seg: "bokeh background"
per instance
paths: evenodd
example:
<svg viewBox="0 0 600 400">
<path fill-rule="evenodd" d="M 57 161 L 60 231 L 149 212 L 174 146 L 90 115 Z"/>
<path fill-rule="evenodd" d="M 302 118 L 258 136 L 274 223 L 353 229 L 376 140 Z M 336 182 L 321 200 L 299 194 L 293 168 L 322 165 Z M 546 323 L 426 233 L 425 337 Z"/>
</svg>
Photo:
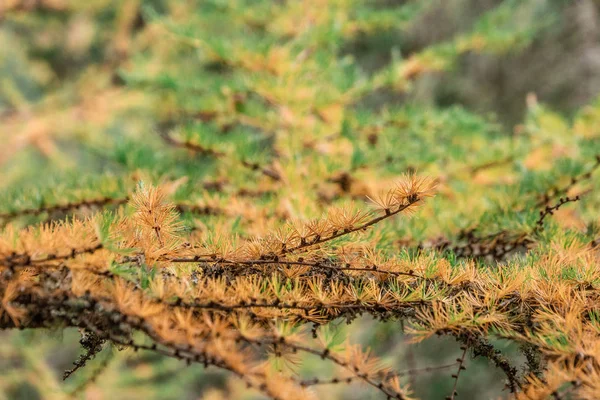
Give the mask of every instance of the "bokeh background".
<svg viewBox="0 0 600 400">
<path fill-rule="evenodd" d="M 376 113 L 391 107 L 457 109 L 436 122 L 458 131 L 479 124 L 507 136 L 518 134 L 542 103 L 559 126 L 574 117 L 585 105 L 594 104 L 600 91 L 600 1 L 590 0 L 542 0 L 306 1 L 293 5 L 286 1 L 99 0 L 0 0 L 0 191 L 11 192 L 18 210 L 19 192 L 10 191 L 24 181 L 44 186 L 50 177 L 68 173 L 76 181 L 79 168 L 102 170 L 107 168 L 103 159 L 81 151 L 75 143 L 86 140 L 101 149 L 104 135 L 137 138 L 160 123 L 177 107 L 193 109 L 221 101 L 218 97 L 202 96 L 202 91 L 222 84 L 228 53 L 242 49 L 230 47 L 231 33 L 225 15 L 265 29 L 261 16 L 270 10 L 290 8 L 289 15 L 310 15 L 331 6 L 332 18 L 322 22 L 316 14 L 312 20 L 320 41 L 330 41 L 334 57 L 363 78 L 385 77 L 402 67 L 403 82 L 374 89 L 353 105 L 358 113 Z M 0 399 L 134 399 L 261 398 L 225 374 L 154 355 L 113 348 L 101 353 L 84 369 L 63 383 L 62 374 L 80 354 L 77 330 L 0 332 Z M 347 327 L 342 320 L 337 329 L 370 348 L 398 371 L 453 363 L 459 352 L 459 344 L 451 338 L 433 338 L 409 347 L 398 322 L 377 323 L 365 317 Z M 504 386 L 503 374 L 484 360 L 470 360 L 470 375 L 459 382 L 460 399 L 494 399 Z M 407 376 L 419 398 L 441 399 L 452 389 L 451 370 L 442 369 Z M 198 49 L 171 48 L 173 34 L 193 42 L 198 37 L 205 38 L 217 55 L 204 71 L 197 70 Z M 318 388 L 321 398 L 357 399 L 378 398 L 376 394 L 363 388 L 336 386 Z M 281 18 L 267 27 L 283 37 L 294 34 L 294 19 Z M 141 152 L 137 157 L 115 156 L 115 163 L 132 170 L 145 163 Z M 316 370 L 309 359 L 298 370 L 303 375 L 312 376 Z M 496 344 L 522 363 L 519 355 L 504 342 Z M 185 97 L 178 94 L 183 82 L 187 84 Z M 346 25 L 336 32 L 336 17 Z M 44 202 L 61 195 L 49 192 Z M 132 153 L 123 143 L 122 152 Z M 198 98 L 189 95 L 197 89 Z"/>
</svg>

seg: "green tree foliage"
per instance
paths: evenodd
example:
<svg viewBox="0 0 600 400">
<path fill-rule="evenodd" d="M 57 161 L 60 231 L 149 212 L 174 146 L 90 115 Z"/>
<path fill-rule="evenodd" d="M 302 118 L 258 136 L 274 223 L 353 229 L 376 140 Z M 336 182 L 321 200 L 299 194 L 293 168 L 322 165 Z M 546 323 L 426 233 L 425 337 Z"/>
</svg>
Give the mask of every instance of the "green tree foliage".
<svg viewBox="0 0 600 400">
<path fill-rule="evenodd" d="M 435 1 L 397 2 L 344 0 L 272 1 L 6 0 L 0 7 L 0 326 L 5 331 L 0 349 L 0 398 L 279 398 L 462 398 L 482 396 L 480 365 L 500 381 L 484 395 L 523 399 L 600 399 L 599 238 L 600 101 L 593 98 L 567 117 L 533 95 L 512 100 L 523 104 L 526 116 L 515 127 L 462 101 L 446 87 L 430 95 L 424 94 L 435 81 L 463 82 L 462 68 L 470 58 L 509 59 L 531 51 L 578 6 L 559 1 L 492 1 L 469 8 L 466 1 L 447 2 L 466 16 L 459 29 L 420 45 L 414 35 L 445 6 Z M 428 376 L 437 379 L 439 393 L 418 383 Z M 437 348 L 433 354 L 418 349 L 421 341 Z M 435 337 L 453 337 L 458 343 L 435 341 Z"/>
</svg>

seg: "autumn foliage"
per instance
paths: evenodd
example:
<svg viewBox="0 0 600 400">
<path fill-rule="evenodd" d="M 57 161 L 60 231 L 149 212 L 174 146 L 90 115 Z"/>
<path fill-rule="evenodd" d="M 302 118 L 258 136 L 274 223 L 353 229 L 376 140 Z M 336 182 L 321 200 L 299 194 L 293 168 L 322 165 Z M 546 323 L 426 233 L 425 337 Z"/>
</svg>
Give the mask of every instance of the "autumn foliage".
<svg viewBox="0 0 600 400">
<path fill-rule="evenodd" d="M 390 6 L 357 1 L 313 1 L 310 10 L 295 2 L 226 2 L 126 1 L 118 6 L 108 1 L 85 9 L 70 1 L 9 2 L 1 12 L 0 47 L 24 31 L 27 51 L 14 50 L 16 67 L 0 59 L 0 67 L 11 71 L 0 90 L 0 122 L 10 133 L 0 132 L 0 330 L 80 331 L 82 352 L 62 377 L 67 380 L 85 372 L 95 358 L 110 348 L 152 353 L 192 366 L 227 372 L 229 387 L 206 391 L 206 397 L 215 399 L 256 395 L 276 399 L 324 398 L 322 387 L 365 386 L 370 394 L 389 399 L 412 399 L 415 376 L 437 373 L 451 383 L 447 399 L 460 398 L 459 384 L 469 380 L 471 360 L 480 359 L 502 374 L 502 399 L 600 399 L 600 299 L 598 170 L 600 166 L 600 102 L 590 102 L 568 119 L 528 96 L 524 122 L 511 129 L 462 106 L 377 105 L 376 98 L 390 95 L 409 98 L 433 76 L 450 76 L 467 54 L 501 57 L 527 48 L 554 20 L 538 15 L 561 15 L 554 3 L 502 1 L 480 16 L 471 29 L 402 57 L 396 53 L 373 71 L 355 48 L 370 35 L 409 31 L 429 10 L 428 2 Z M 340 322 L 360 326 L 366 317 L 394 327 L 389 340 L 408 340 L 407 348 L 443 335 L 457 340 L 453 362 L 398 367 L 339 329 Z M 78 398 L 110 365 L 110 358 L 66 396 Z M 62 391 L 49 374 L 42 379 L 56 394 Z"/>
</svg>

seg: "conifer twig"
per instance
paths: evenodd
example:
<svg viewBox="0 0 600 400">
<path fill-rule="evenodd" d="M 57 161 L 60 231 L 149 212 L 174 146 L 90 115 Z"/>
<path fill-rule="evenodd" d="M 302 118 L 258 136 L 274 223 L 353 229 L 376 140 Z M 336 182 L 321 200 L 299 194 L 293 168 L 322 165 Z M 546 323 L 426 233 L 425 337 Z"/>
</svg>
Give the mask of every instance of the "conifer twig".
<svg viewBox="0 0 600 400">
<path fill-rule="evenodd" d="M 51 214 L 59 212 L 71 212 L 74 210 L 85 208 L 91 208 L 95 207 L 100 208 L 111 205 L 121 205 L 127 203 L 130 199 L 127 197 L 118 198 L 102 197 L 104 198 L 92 199 L 86 199 L 74 202 L 63 204 L 59 204 L 48 206 L 42 206 L 35 208 L 23 209 L 4 213 L 0 213 L 0 219 L 7 221 L 22 216 L 30 215 L 35 216 L 45 213 Z"/>
<path fill-rule="evenodd" d="M 562 187 L 553 186 L 541 196 L 540 200 L 536 203 L 536 207 L 540 207 L 544 205 L 547 205 L 550 200 L 558 195 L 566 194 L 577 184 L 585 180 L 590 179 L 592 175 L 600 166 L 600 154 L 595 156 L 595 163 L 585 172 L 579 175 L 572 177 L 568 183 Z"/>
<path fill-rule="evenodd" d="M 324 237 L 315 237 L 313 241 L 301 243 L 293 247 L 283 249 L 280 254 L 289 254 L 299 250 L 302 250 L 308 247 L 324 243 L 346 235 L 366 229 L 405 210 L 419 201 L 420 199 L 415 196 L 409 200 L 408 204 L 400 205 L 394 210 L 387 210 L 384 214 L 374 218 L 358 226 L 344 229 L 340 231 L 334 231 L 330 236 Z"/>
<path fill-rule="evenodd" d="M 458 364 L 458 369 L 456 373 L 452 375 L 454 382 L 452 390 L 451 395 L 446 397 L 446 400 L 454 400 L 458 394 L 456 390 L 457 389 L 458 381 L 461 371 L 465 370 L 464 364 L 466 356 L 468 349 L 468 343 L 461 345 L 462 354 L 461 357 L 456 360 Z"/>
<path fill-rule="evenodd" d="M 63 375 L 63 380 L 65 380 L 71 376 L 75 372 L 86 365 L 86 363 L 102 350 L 104 342 L 104 340 L 98 337 L 94 334 L 90 332 L 82 331 L 82 337 L 80 343 L 85 350 L 86 348 L 86 352 L 79 357 L 77 361 L 74 362 L 74 368 L 65 371 Z"/>
<path fill-rule="evenodd" d="M 92 372 L 89 376 L 72 390 L 68 393 L 72 396 L 75 396 L 83 391 L 89 385 L 95 383 L 100 376 L 106 369 L 112 360 L 112 356 L 107 356 Z"/>
<path fill-rule="evenodd" d="M 174 138 L 167 132 L 168 128 L 167 126 L 164 126 L 160 128 L 159 127 L 158 132 L 160 136 L 166 143 L 176 147 L 185 149 L 204 155 L 212 156 L 216 158 L 222 157 L 226 154 L 208 147 L 203 146 L 199 144 L 188 141 L 182 141 Z"/>
<path fill-rule="evenodd" d="M 540 210 L 540 215 L 537 221 L 536 220 L 536 225 L 533 231 L 533 234 L 539 234 L 544 228 L 544 221 L 547 216 L 552 215 L 562 206 L 567 203 L 572 202 L 578 202 L 581 198 L 581 194 L 573 197 L 561 197 L 557 203 L 551 206 L 546 206 L 541 212 Z"/>
</svg>

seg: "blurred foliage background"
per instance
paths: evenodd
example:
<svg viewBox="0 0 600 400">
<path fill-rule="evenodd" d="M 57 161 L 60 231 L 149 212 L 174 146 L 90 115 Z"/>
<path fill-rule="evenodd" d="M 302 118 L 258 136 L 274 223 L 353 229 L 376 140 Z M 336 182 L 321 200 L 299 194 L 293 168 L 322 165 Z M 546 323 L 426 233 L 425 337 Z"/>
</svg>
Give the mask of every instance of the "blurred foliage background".
<svg viewBox="0 0 600 400">
<path fill-rule="evenodd" d="M 364 199 L 366 182 L 415 170 L 441 178 L 445 195 L 408 224 L 380 229 L 382 248 L 400 238 L 419 241 L 441 235 L 449 237 L 485 221 L 483 232 L 517 227 L 536 219 L 536 210 L 514 210 L 519 198 L 548 189 L 560 179 L 581 173 L 600 150 L 597 139 L 600 125 L 600 2 L 592 0 L 438 0 L 404 1 L 312 0 L 307 2 L 220 0 L 1 0 L 0 9 L 0 202 L 3 213 L 103 196 L 115 199 L 125 196 L 139 179 L 177 182 L 173 197 L 231 209 L 234 215 L 247 216 L 255 211 L 242 204 L 232 205 L 231 192 L 213 193 L 209 184 L 237 187 L 253 181 L 253 190 L 270 190 L 274 174 L 290 184 L 282 195 L 254 200 L 259 210 L 291 210 L 300 215 L 314 214 L 323 202 L 344 202 L 344 195 Z M 60 378 L 79 354 L 77 330 L 51 332 L 2 332 L 0 339 L 0 399 L 179 399 L 258 398 L 224 373 L 125 349 L 107 349 L 65 382 Z M 362 343 L 399 371 L 452 363 L 459 353 L 458 342 L 438 337 L 409 347 L 398 322 L 376 323 L 365 317 L 347 328 L 342 321 L 337 328 Z M 460 398 L 494 398 L 504 385 L 502 373 L 482 359 L 469 360 L 471 374 L 459 382 Z M 442 398 L 452 389 L 451 370 L 441 369 L 407 376 L 419 398 Z M 174 155 L 155 131 L 175 127 L 177 141 L 200 143 L 212 151 L 228 154 L 227 159 Z M 576 212 L 566 212 L 559 220 L 594 237 L 597 199 L 579 203 Z M 365 399 L 379 396 L 361 387 L 318 387 L 322 398 Z M 219 224 L 217 216 L 184 216 L 189 229 Z M 240 232 L 262 234 L 264 225 L 241 222 Z M 271 166 L 258 177 L 255 168 L 233 168 L 241 163 Z M 23 227 L 45 217 L 31 214 L 15 222 Z M 308 377 L 316 372 L 308 359 L 299 371 Z M 522 363 L 515 350 L 495 342 Z M 499 167 L 477 172 L 479 166 L 496 163 Z M 303 182 L 293 179 L 300 165 Z"/>
</svg>

